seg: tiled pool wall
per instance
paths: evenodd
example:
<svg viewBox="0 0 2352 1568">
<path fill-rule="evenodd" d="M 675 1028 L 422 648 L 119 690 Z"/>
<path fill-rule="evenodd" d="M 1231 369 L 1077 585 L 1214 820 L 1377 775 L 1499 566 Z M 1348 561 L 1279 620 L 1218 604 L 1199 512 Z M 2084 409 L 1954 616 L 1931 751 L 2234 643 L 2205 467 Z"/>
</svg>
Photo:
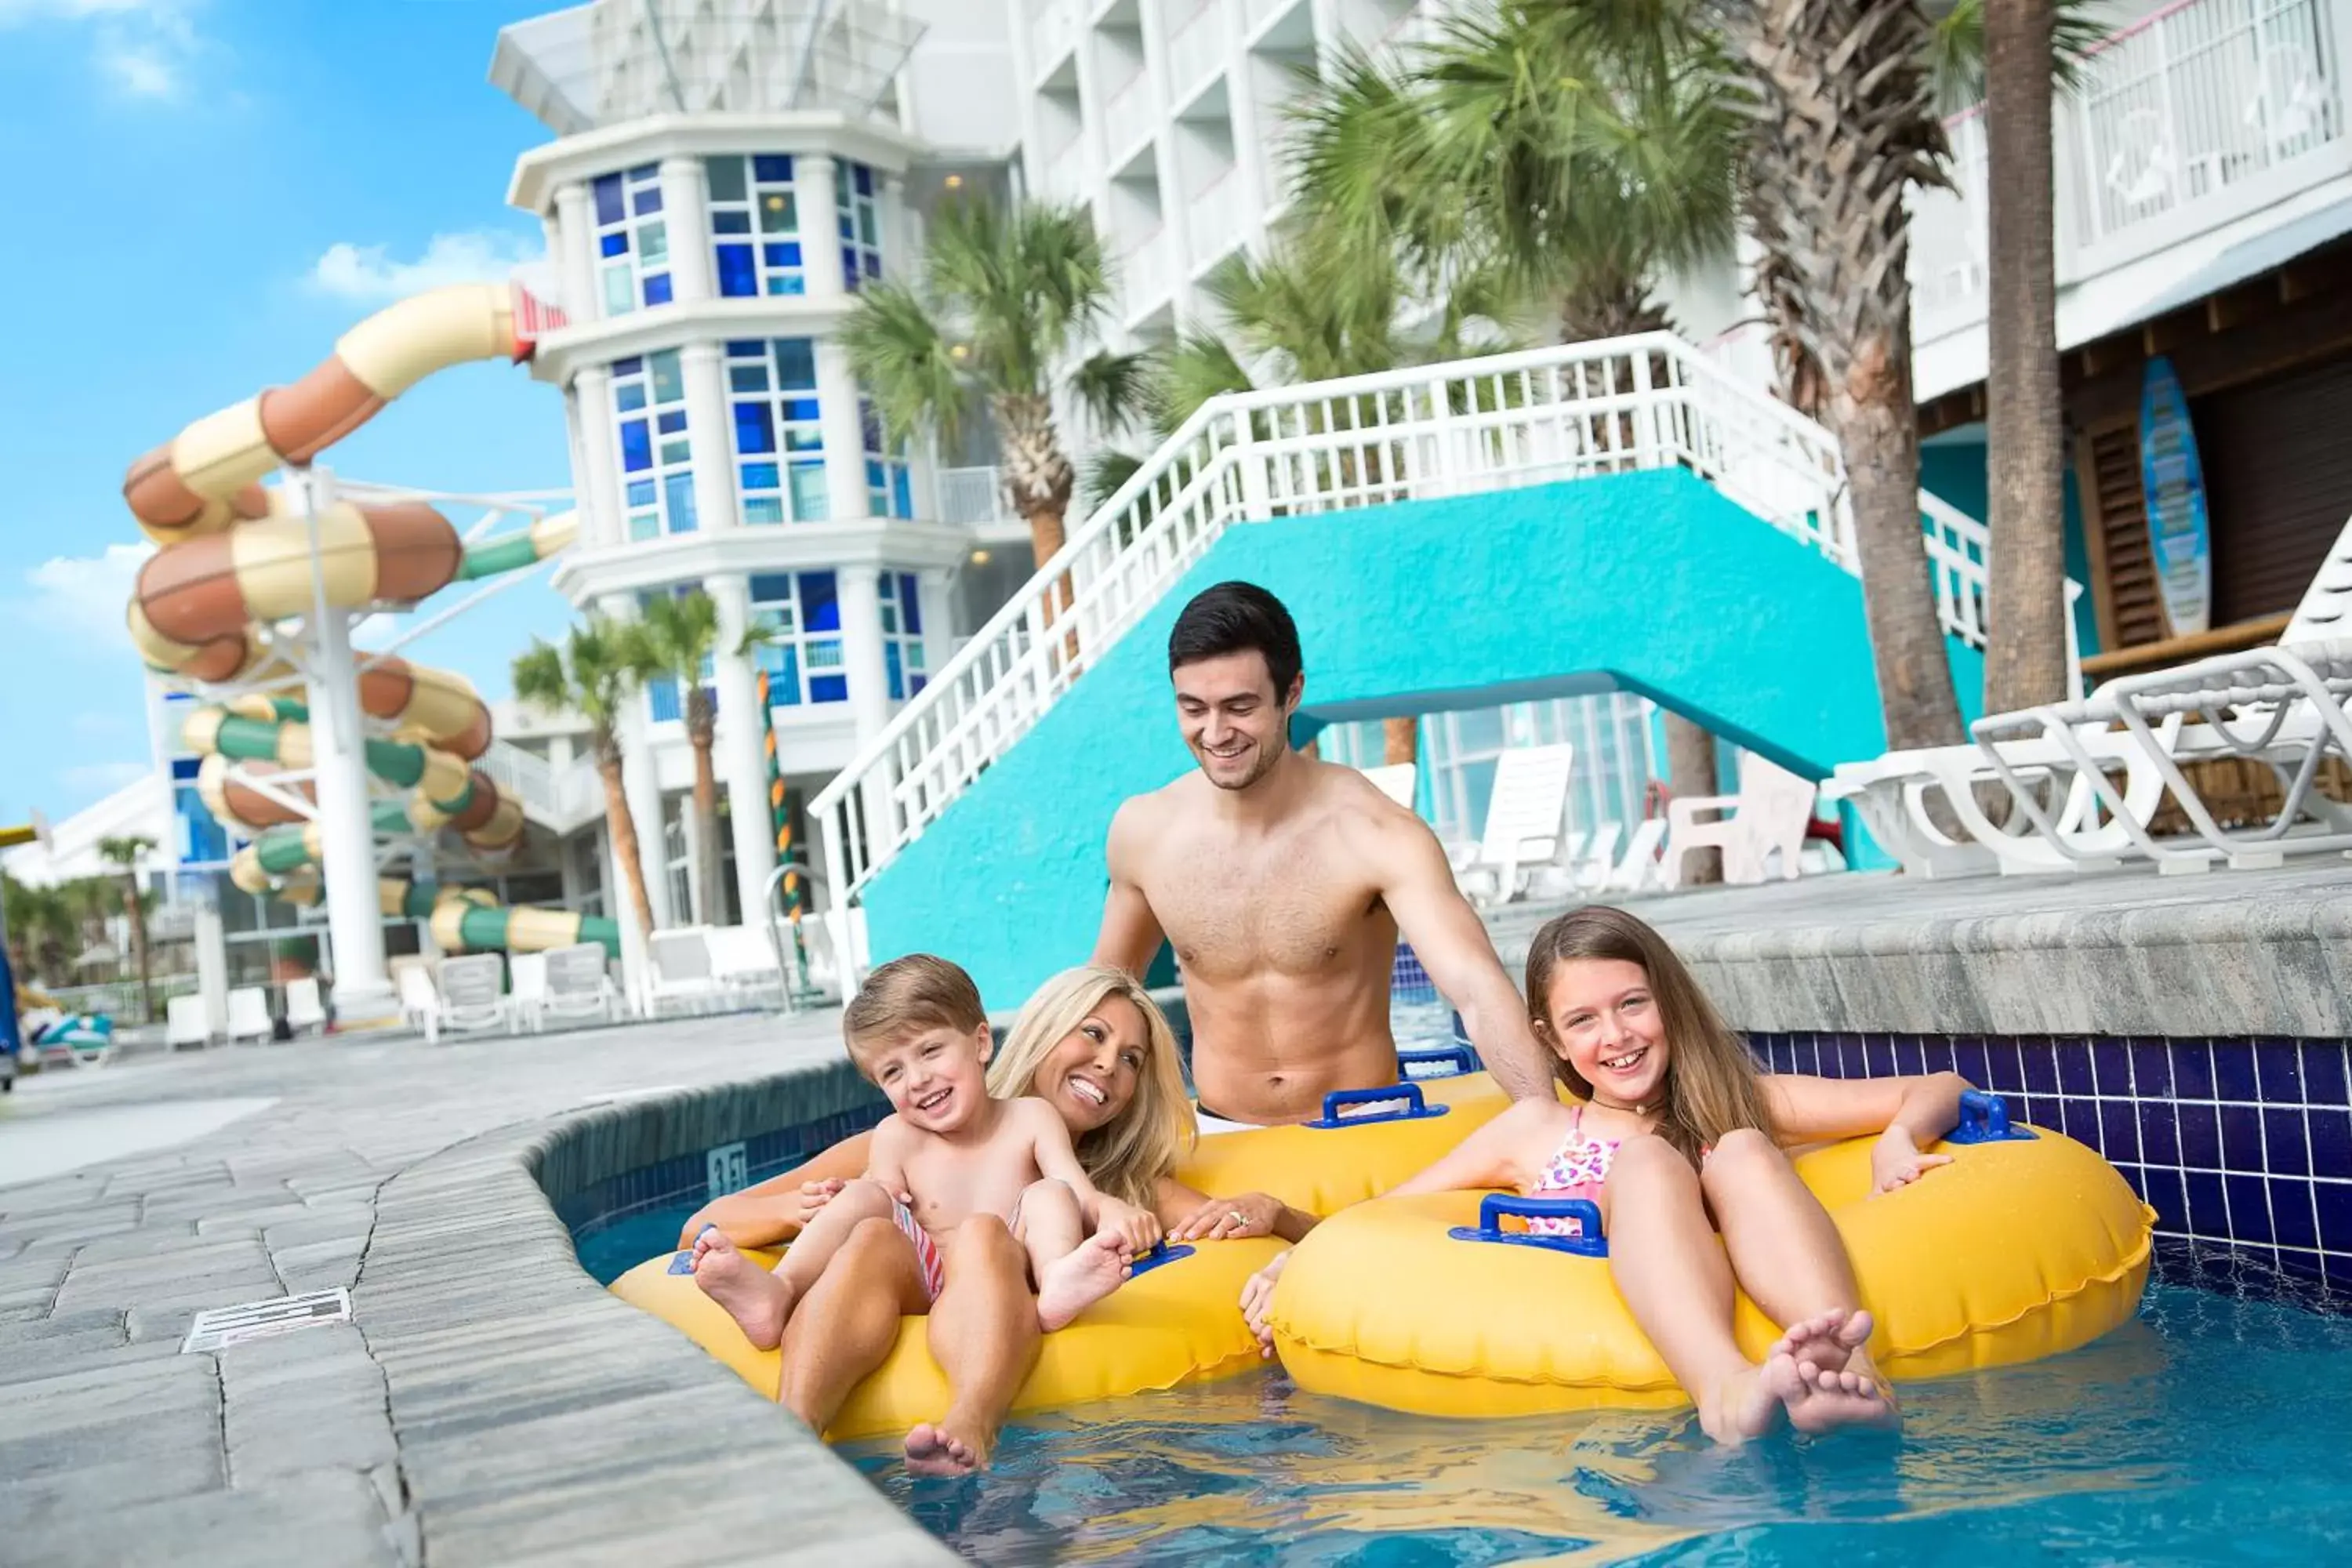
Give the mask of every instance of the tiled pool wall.
<svg viewBox="0 0 2352 1568">
<path fill-rule="evenodd" d="M 1843 1078 L 1953 1071 L 2006 1099 L 2012 1117 L 2058 1131 L 2098 1150 L 2156 1212 L 2159 1274 L 2179 1283 L 2245 1287 L 2273 1275 L 2299 1300 L 2334 1311 L 2352 1311 L 2352 1073 L 2346 1039 L 1998 1037 L 1816 1033 L 1749 1033 L 1749 1047 L 1770 1070 Z"/>
</svg>

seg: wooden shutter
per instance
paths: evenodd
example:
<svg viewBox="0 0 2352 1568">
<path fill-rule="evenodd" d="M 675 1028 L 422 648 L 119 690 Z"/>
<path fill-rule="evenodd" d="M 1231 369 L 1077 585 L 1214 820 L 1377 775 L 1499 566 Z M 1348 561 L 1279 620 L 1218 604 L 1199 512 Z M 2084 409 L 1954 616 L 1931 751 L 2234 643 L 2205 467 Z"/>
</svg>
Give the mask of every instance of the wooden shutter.
<svg viewBox="0 0 2352 1568">
<path fill-rule="evenodd" d="M 2207 480 L 2213 554 L 2213 625 L 2223 626 L 2294 609 L 2352 508 L 2352 363 L 2339 362 L 2207 395 L 2191 406 Z"/>
<path fill-rule="evenodd" d="M 2089 435 L 2089 491 L 2095 508 L 2092 526 L 2096 530 L 2105 576 L 2105 616 L 2113 647 L 2126 647 L 2162 640 L 2170 634 L 2158 585 L 2146 516 L 2137 426 L 2125 425 Z"/>
</svg>

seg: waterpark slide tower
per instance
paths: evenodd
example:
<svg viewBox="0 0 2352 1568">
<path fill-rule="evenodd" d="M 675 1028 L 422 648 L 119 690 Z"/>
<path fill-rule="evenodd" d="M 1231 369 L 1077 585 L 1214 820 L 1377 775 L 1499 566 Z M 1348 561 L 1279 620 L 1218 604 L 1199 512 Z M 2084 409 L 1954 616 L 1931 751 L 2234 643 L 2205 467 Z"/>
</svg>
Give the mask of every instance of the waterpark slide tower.
<svg viewBox="0 0 2352 1568">
<path fill-rule="evenodd" d="M 451 364 L 503 356 L 520 363 L 562 319 L 518 285 L 464 285 L 417 295 L 362 321 L 303 379 L 205 416 L 131 466 L 123 494 L 158 552 L 142 569 L 127 614 L 131 639 L 165 679 L 210 700 L 188 720 L 186 741 L 206 758 L 199 784 L 216 816 L 253 837 L 232 863 L 232 879 L 247 891 L 327 904 L 339 1016 L 349 1024 L 381 1020 L 394 1012 L 380 923 L 385 917 L 427 919 L 443 947 L 546 948 L 585 940 L 618 946 L 614 924 L 557 910 L 508 910 L 410 878 L 378 875 L 404 859 L 429 864 L 435 837 L 446 827 L 476 857 L 497 858 L 521 842 L 522 810 L 473 763 L 490 742 L 488 710 L 464 678 L 352 648 L 353 620 L 412 607 L 452 584 L 499 579 L 404 634 L 404 643 L 447 621 L 571 543 L 572 517 L 508 498 L 461 498 L 338 482 L 315 459 L 424 376 Z M 490 513 L 473 536 L 462 536 L 436 503 L 472 500 Z M 529 527 L 482 539 L 500 518 L 520 515 Z"/>
</svg>

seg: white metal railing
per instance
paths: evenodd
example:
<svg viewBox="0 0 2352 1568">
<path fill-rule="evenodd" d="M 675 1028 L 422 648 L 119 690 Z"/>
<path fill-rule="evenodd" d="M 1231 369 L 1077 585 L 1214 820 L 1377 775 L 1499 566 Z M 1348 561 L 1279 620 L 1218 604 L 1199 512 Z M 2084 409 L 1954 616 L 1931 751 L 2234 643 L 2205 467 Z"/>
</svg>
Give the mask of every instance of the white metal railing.
<svg viewBox="0 0 2352 1568">
<path fill-rule="evenodd" d="M 504 741 L 494 741 L 477 763 L 503 792 L 511 794 L 529 814 L 557 831 L 569 831 L 604 810 L 602 782 L 591 759 L 583 757 L 562 770 L 551 766 L 545 759 Z"/>
<path fill-rule="evenodd" d="M 998 520 L 1007 515 L 999 468 L 993 466 L 945 468 L 935 469 L 938 489 L 937 521 L 950 525 L 972 526 Z"/>
<path fill-rule="evenodd" d="M 2057 277 L 2071 285 L 2265 206 L 2308 184 L 2352 171 L 2337 37 L 2352 0 L 2174 0 L 2098 43 L 2054 108 Z M 1925 340 L 1974 326 L 1985 316 L 1989 287 L 1985 120 L 1980 104 L 1946 121 L 1954 189 L 1913 192 L 1910 266 L 1916 332 Z"/>
<path fill-rule="evenodd" d="M 1656 333 L 1217 397 L 1200 409 L 933 678 L 813 803 L 835 895 L 845 901 L 1029 730 L 1089 662 L 1097 661 L 1231 524 L 1654 468 L 1685 468 L 1706 479 L 1751 512 L 1853 572 L 1856 561 L 1836 444 L 1825 430 L 1725 372 L 1679 338 Z M 1981 528 L 1952 513 L 1929 548 L 1955 584 L 1944 624 L 1980 641 Z"/>
</svg>

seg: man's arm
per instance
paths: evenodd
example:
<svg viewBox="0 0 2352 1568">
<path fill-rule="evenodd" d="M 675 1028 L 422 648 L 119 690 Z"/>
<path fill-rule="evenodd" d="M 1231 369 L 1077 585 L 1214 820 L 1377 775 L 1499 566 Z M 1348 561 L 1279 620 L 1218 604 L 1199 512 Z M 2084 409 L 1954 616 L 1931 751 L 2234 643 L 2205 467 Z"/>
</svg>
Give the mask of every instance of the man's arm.
<svg viewBox="0 0 2352 1568">
<path fill-rule="evenodd" d="M 1115 816 L 1108 834 L 1107 849 L 1110 883 L 1092 963 L 1115 967 L 1140 979 L 1157 953 L 1165 936 L 1134 873 L 1150 827 L 1141 796 L 1125 802 Z"/>
<path fill-rule="evenodd" d="M 1401 812 L 1381 814 L 1370 828 L 1381 895 L 1435 987 L 1461 1016 L 1471 1041 L 1492 1074 L 1515 1099 L 1554 1098 L 1556 1081 L 1551 1058 L 1533 1035 L 1525 1005 L 1503 968 L 1482 922 L 1459 891 L 1436 837 L 1418 819 Z"/>
</svg>

